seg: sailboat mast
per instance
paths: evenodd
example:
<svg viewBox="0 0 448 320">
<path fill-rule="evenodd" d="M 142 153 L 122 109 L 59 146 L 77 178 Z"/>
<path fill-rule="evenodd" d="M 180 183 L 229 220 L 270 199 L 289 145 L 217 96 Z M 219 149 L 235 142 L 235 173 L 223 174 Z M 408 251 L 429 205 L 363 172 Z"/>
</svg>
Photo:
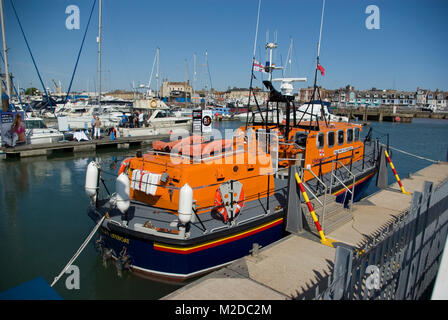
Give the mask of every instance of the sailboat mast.
<svg viewBox="0 0 448 320">
<path fill-rule="evenodd" d="M 248 125 L 249 119 L 250 106 L 251 94 L 254 94 L 253 91 L 252 84 L 253 86 L 254 71 L 254 67 L 256 50 L 256 46 L 258 34 L 259 21 L 261 5 L 261 0 L 259 0 L 257 15 L 256 29 L 254 43 L 253 55 L 252 59 L 251 68 L 251 76 L 249 90 L 249 94 L 247 107 L 246 126 L 246 130 Z M 255 99 L 255 95 L 254 96 L 254 101 Z"/>
<path fill-rule="evenodd" d="M 157 65 L 156 74 L 156 97 L 160 96 L 159 95 L 159 47 L 157 47 L 156 52 Z"/>
<path fill-rule="evenodd" d="M 9 97 L 11 98 L 11 87 L 9 71 L 8 66 L 8 61 L 7 52 L 6 39 L 4 23 L 3 2 L 3 0 L 0 0 L 0 15 L 2 32 L 3 46 L 4 65 L 5 69 L 6 87 L 7 85 L 6 91 Z"/>
<path fill-rule="evenodd" d="M 100 107 L 101 103 L 101 32 L 102 12 L 102 0 L 99 0 L 99 25 L 97 43 L 98 41 L 98 104 Z"/>
<path fill-rule="evenodd" d="M 194 54 L 194 65 L 193 80 L 193 96 L 195 96 L 196 80 L 196 57 L 197 59 L 196 55 L 196 51 Z"/>
</svg>

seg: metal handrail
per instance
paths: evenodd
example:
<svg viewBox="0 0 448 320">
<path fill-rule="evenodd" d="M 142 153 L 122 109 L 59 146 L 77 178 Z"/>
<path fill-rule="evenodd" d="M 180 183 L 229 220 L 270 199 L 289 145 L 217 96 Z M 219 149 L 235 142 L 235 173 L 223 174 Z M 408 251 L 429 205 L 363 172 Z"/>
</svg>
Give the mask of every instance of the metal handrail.
<svg viewBox="0 0 448 320">
<path fill-rule="evenodd" d="M 319 200 L 317 196 L 312 192 L 306 184 L 307 183 L 303 182 L 304 187 L 311 193 L 316 200 L 320 203 L 322 207 L 321 222 L 321 226 L 324 231 L 325 231 L 324 221 L 325 219 L 325 214 L 326 212 L 328 187 L 311 169 L 305 168 L 301 168 L 310 172 L 317 180 L 319 182 L 324 186 L 324 198 L 323 203 Z"/>
<path fill-rule="evenodd" d="M 349 208 L 351 213 L 352 209 L 353 201 L 354 197 L 354 193 L 356 177 L 342 162 L 338 160 L 339 161 L 332 161 L 331 179 L 330 186 L 330 192 L 332 191 L 333 181 L 333 177 L 337 179 L 348 192 L 350 192 L 351 196 Z M 351 190 L 338 178 L 334 172 L 334 164 L 335 162 L 340 164 L 351 176 L 353 176 L 352 188 Z M 347 195 L 347 193 L 344 198 L 344 204 Z"/>
</svg>

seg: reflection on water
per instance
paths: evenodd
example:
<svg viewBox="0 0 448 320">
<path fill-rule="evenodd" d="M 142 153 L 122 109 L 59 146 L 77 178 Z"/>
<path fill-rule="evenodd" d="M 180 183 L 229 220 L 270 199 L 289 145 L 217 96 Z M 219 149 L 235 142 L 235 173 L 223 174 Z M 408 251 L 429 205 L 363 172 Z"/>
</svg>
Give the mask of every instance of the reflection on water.
<svg viewBox="0 0 448 320">
<path fill-rule="evenodd" d="M 41 275 L 50 283 L 76 251 L 93 227 L 93 223 L 85 212 L 89 201 L 84 192 L 85 171 L 89 162 L 95 160 L 100 162 L 104 171 L 103 177 L 110 191 L 114 190 L 114 178 L 110 173 L 117 173 L 121 160 L 136 153 L 134 149 L 123 151 L 103 151 L 96 154 L 87 154 L 75 156 L 59 156 L 48 159 L 44 158 L 32 158 L 10 161 L 0 161 L 0 225 L 2 261 L 0 265 L 0 292 Z M 71 291 L 66 289 L 64 284 L 65 276 L 58 282 L 55 289 L 64 299 L 158 299 L 179 287 L 160 283 L 138 277 L 126 272 L 118 279 L 113 264 L 105 268 L 91 243 L 74 263 L 80 268 L 81 282 L 81 289 Z M 390 134 L 390 145 L 436 160 L 445 160 L 447 151 L 448 121 L 416 120 L 411 124 L 385 123 L 372 123 L 372 127 L 380 134 Z M 430 164 L 423 160 L 412 158 L 396 152 L 391 152 L 400 177 L 405 178 L 409 172 L 414 172 Z M 224 121 L 215 125 L 221 131 L 242 126 L 242 122 Z M 373 181 L 368 189 L 367 194 L 375 192 L 376 188 Z M 394 182 L 393 174 L 389 171 L 389 183 Z"/>
</svg>

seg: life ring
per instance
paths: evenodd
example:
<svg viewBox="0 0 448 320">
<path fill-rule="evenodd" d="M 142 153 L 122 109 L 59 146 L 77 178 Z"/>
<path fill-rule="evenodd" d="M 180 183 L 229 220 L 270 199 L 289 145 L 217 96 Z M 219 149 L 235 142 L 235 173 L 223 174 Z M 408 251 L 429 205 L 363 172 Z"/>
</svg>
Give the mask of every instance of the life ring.
<svg viewBox="0 0 448 320">
<path fill-rule="evenodd" d="M 152 108 L 156 108 L 157 106 L 157 101 L 153 99 L 152 101 L 151 99 L 150 105 Z"/>
<path fill-rule="evenodd" d="M 226 224 L 229 220 L 229 216 L 222 199 L 221 194 L 219 188 L 216 191 L 214 201 L 215 207 L 217 212 L 220 214 Z M 244 191 L 242 188 L 240 194 L 238 201 L 234 201 L 235 206 L 236 204 L 235 217 L 240 213 L 241 209 L 244 205 Z"/>
<path fill-rule="evenodd" d="M 133 158 L 128 158 L 122 161 L 119 169 L 118 174 L 119 175 L 124 172 L 125 172 L 125 171 L 129 166 L 130 164 L 130 160 Z"/>
</svg>

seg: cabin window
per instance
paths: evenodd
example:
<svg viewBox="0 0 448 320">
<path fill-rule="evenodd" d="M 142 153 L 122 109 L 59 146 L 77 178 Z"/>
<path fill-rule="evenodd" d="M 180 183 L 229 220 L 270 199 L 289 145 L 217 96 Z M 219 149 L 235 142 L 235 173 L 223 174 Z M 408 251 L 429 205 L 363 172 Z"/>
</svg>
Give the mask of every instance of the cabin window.
<svg viewBox="0 0 448 320">
<path fill-rule="evenodd" d="M 343 130 L 339 130 L 337 133 L 337 140 L 339 145 L 345 144 L 344 143 L 344 132 Z"/>
<path fill-rule="evenodd" d="M 307 137 L 308 134 L 304 132 L 296 132 L 294 138 L 294 143 L 298 145 L 299 147 L 304 148 L 306 147 L 306 143 Z"/>
<path fill-rule="evenodd" d="M 325 137 L 324 133 L 319 133 L 317 136 L 316 143 L 317 141 L 317 147 L 320 149 L 324 147 L 325 141 Z"/>
<path fill-rule="evenodd" d="M 334 131 L 330 131 L 328 132 L 328 136 L 327 143 L 328 147 L 333 147 L 335 143 L 335 135 Z"/>
<path fill-rule="evenodd" d="M 353 140 L 353 129 L 349 128 L 351 129 L 347 129 L 347 143 L 351 143 Z"/>
<path fill-rule="evenodd" d="M 357 141 L 359 140 L 360 136 L 360 130 L 359 128 L 355 128 L 354 136 L 354 140 Z"/>
</svg>

